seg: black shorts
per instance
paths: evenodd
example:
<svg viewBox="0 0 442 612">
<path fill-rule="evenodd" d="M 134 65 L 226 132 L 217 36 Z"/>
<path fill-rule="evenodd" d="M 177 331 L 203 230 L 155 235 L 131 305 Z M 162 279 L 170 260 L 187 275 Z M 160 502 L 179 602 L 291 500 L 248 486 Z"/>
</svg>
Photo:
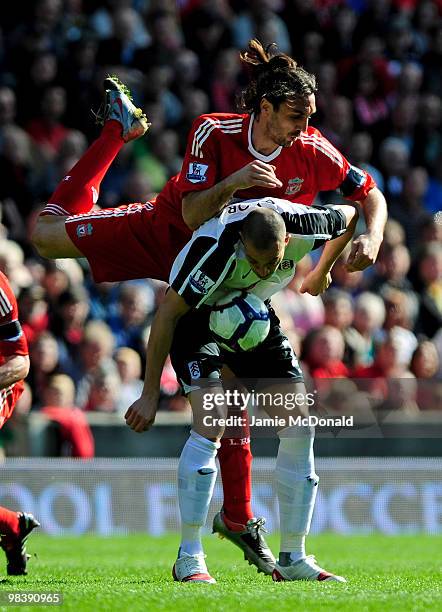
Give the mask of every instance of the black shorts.
<svg viewBox="0 0 442 612">
<path fill-rule="evenodd" d="M 181 318 L 176 328 L 170 354 L 171 361 L 184 394 L 188 393 L 193 389 L 199 388 L 198 379 L 219 379 L 222 366 L 226 364 L 231 370 L 236 378 L 249 380 L 257 389 L 261 379 L 290 379 L 294 382 L 303 382 L 303 375 L 299 363 L 287 338 L 283 333 L 280 327 L 280 322 L 271 306 L 267 304 L 270 315 L 270 331 L 265 341 L 252 351 L 232 353 L 221 349 L 212 338 L 209 326 L 210 308 L 204 308 L 200 310 L 192 310 Z"/>
</svg>

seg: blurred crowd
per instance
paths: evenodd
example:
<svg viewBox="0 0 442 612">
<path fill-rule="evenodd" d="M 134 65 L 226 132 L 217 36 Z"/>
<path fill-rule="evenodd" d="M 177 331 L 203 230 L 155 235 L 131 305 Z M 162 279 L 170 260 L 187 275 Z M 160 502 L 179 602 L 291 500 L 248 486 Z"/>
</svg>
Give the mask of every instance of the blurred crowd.
<svg viewBox="0 0 442 612">
<path fill-rule="evenodd" d="M 120 203 L 145 201 L 162 188 L 168 178 L 180 170 L 191 122 L 201 113 L 236 111 L 235 99 L 247 80 L 237 54 L 253 36 L 268 44 L 274 42 L 318 77 L 317 113 L 311 122 L 353 162 L 371 173 L 387 199 L 390 218 L 378 264 L 364 273 L 346 273 L 344 254 L 333 270 L 333 289 L 316 298 L 296 292 L 314 261 L 308 257 L 299 265 L 294 282 L 274 300 L 281 320 L 308 374 L 314 378 L 440 378 L 442 357 L 442 4 L 441 0 L 154 0 L 32 0 L 24 13 L 20 4 L 11 4 L 2 19 L 0 35 L 0 267 L 8 276 L 19 300 L 20 315 L 31 347 L 31 370 L 21 411 L 42 410 L 50 406 L 75 406 L 84 411 L 123 412 L 139 394 L 150 322 L 164 291 L 164 284 L 147 281 L 95 285 L 83 260 L 45 261 L 37 257 L 27 237 L 38 213 L 56 186 L 99 132 L 90 110 L 99 108 L 103 95 L 102 80 L 109 73 L 116 73 L 132 90 L 136 104 L 143 107 L 153 124 L 146 137 L 125 146 L 103 181 L 99 204 L 106 208 Z M 162 392 L 164 410 L 188 410 L 169 363 L 163 373 Z M 337 194 L 323 193 L 319 203 L 334 202 Z M 424 408 L 437 408 L 433 399 Z"/>
</svg>

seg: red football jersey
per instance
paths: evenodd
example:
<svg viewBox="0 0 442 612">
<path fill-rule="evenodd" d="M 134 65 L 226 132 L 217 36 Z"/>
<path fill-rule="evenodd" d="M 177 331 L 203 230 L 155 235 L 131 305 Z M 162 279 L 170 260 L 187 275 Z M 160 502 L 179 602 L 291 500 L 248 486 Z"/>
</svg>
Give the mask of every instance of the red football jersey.
<svg viewBox="0 0 442 612">
<path fill-rule="evenodd" d="M 18 310 L 16 300 L 7 278 L 1 271 L 0 274 L 0 366 L 4 364 L 7 357 L 14 355 L 28 355 L 28 347 L 26 339 L 18 321 Z M 24 387 L 23 380 L 0 390 L 0 429 L 12 413 L 15 403 L 23 391 Z"/>
<path fill-rule="evenodd" d="M 7 277 L 0 271 L 0 365 L 5 364 L 5 357 L 13 355 L 28 355 L 28 347 L 26 339 L 20 327 L 17 329 L 9 328 L 7 324 L 14 323 L 18 323 L 18 309 L 16 299 L 10 286 Z"/>
<path fill-rule="evenodd" d="M 311 127 L 296 140 L 291 147 L 278 147 L 272 154 L 265 156 L 254 149 L 251 136 L 254 116 L 246 114 L 228 114 L 215 113 L 200 116 L 194 123 L 190 133 L 184 161 L 177 185 L 183 195 L 193 191 L 205 190 L 236 171 L 255 159 L 259 159 L 276 167 L 275 174 L 282 183 L 282 187 L 271 189 L 255 187 L 235 192 L 235 197 L 245 199 L 269 196 L 286 199 L 294 202 L 311 205 L 319 191 L 339 190 L 344 197 L 356 201 L 364 198 L 376 184 L 371 176 L 363 170 L 351 165 L 345 157 L 315 128 Z"/>
</svg>

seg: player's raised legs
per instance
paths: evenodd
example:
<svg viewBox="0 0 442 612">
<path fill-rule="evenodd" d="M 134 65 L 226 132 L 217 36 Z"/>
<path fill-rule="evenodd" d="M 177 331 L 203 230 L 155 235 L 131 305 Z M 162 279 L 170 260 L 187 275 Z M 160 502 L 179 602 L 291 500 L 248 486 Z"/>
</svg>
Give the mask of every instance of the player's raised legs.
<svg viewBox="0 0 442 612">
<path fill-rule="evenodd" d="M 38 218 L 32 237 L 33 244 L 41 255 L 48 258 L 79 257 L 84 256 L 70 239 L 65 227 L 66 217 L 90 212 L 99 197 L 101 183 L 110 166 L 124 144 L 145 134 L 150 125 L 142 110 L 134 105 L 128 88 L 115 77 L 109 77 L 104 80 L 105 96 L 104 102 L 96 115 L 97 123 L 103 126 L 101 134 L 59 184 Z"/>
</svg>

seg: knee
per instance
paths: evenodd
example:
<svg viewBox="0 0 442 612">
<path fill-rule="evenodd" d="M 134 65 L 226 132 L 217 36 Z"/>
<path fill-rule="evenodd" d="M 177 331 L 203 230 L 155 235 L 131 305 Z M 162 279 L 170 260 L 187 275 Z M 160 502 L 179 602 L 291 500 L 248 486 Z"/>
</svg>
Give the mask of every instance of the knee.
<svg viewBox="0 0 442 612">
<path fill-rule="evenodd" d="M 201 436 L 211 441 L 216 443 L 220 442 L 225 430 L 225 427 L 220 425 L 217 423 L 213 423 L 205 425 L 203 423 L 201 427 L 201 425 L 194 422 L 193 429 Z"/>
<path fill-rule="evenodd" d="M 39 216 L 31 233 L 30 238 L 32 244 L 40 256 L 47 258 L 55 258 L 64 256 L 60 249 L 60 228 L 64 228 L 64 217 L 52 216 Z"/>
</svg>

